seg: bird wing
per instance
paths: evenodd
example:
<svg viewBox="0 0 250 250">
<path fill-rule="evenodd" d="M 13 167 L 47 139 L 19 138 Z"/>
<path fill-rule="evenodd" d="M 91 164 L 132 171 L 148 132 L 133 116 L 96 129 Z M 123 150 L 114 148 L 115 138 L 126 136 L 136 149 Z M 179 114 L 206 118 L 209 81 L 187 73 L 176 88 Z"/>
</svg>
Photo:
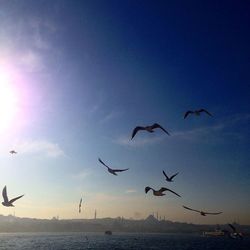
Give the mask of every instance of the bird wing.
<svg viewBox="0 0 250 250">
<path fill-rule="evenodd" d="M 183 208 L 193 211 L 200 213 L 200 211 L 198 210 L 193 209 L 186 206 L 183 206 Z"/>
<path fill-rule="evenodd" d="M 221 212 L 211 213 L 209 212 L 204 212 L 205 214 L 216 215 L 223 213 Z"/>
<path fill-rule="evenodd" d="M 2 195 L 5 203 L 8 203 L 9 202 L 7 194 L 7 187 L 6 186 L 3 188 Z"/>
<path fill-rule="evenodd" d="M 145 193 L 146 193 L 153 188 L 150 187 L 148 186 L 146 187 L 145 188 Z"/>
<path fill-rule="evenodd" d="M 166 188 L 167 191 L 169 191 L 178 196 L 181 197 L 179 194 L 170 189 Z"/>
<path fill-rule="evenodd" d="M 228 224 L 234 232 L 236 232 L 236 228 L 231 224 Z"/>
<path fill-rule="evenodd" d="M 169 178 L 163 169 L 163 173 L 166 178 L 169 179 Z"/>
<path fill-rule="evenodd" d="M 105 166 L 105 167 L 110 168 L 99 158 L 98 157 L 99 162 Z"/>
<path fill-rule="evenodd" d="M 171 176 L 170 179 L 171 180 L 180 173 L 178 171 L 177 173 Z"/>
<path fill-rule="evenodd" d="M 204 109 L 201 109 L 197 112 L 205 112 L 206 113 L 210 116 L 212 116 L 212 114 L 208 112 L 208 111 Z"/>
<path fill-rule="evenodd" d="M 24 196 L 25 195 L 20 195 L 22 196 L 19 196 L 10 200 L 9 203 L 12 203 Z"/>
<path fill-rule="evenodd" d="M 165 130 L 162 126 L 157 123 L 154 123 L 151 127 L 152 129 L 159 128 L 163 130 L 163 131 L 169 135 L 170 135 L 168 131 Z"/>
<path fill-rule="evenodd" d="M 145 130 L 145 128 L 140 126 L 136 126 L 138 127 L 135 127 L 132 133 L 131 141 L 133 139 L 136 134 L 139 130 Z"/>
<path fill-rule="evenodd" d="M 192 111 L 187 111 L 184 116 L 184 120 L 189 114 L 195 113 Z"/>
<path fill-rule="evenodd" d="M 128 170 L 129 168 L 125 169 L 111 169 L 115 172 L 122 172 Z"/>
</svg>

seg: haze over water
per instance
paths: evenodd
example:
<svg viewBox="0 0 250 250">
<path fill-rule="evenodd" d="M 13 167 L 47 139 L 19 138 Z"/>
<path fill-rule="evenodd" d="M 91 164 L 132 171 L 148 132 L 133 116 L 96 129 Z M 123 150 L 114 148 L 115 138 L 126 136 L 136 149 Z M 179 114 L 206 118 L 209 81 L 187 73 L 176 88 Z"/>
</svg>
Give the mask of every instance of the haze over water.
<svg viewBox="0 0 250 250">
<path fill-rule="evenodd" d="M 0 7 L 0 189 L 7 185 L 9 197 L 25 196 L 15 202 L 15 207 L 0 207 L 0 214 L 36 218 L 84 219 L 98 217 L 120 217 L 142 219 L 153 213 L 169 220 L 202 224 L 226 224 L 234 221 L 245 225 L 250 224 L 250 210 L 249 127 L 250 115 L 249 106 L 250 92 L 249 61 L 250 51 L 249 18 L 250 4 L 246 1 L 237 2 L 233 1 L 172 1 L 45 1 L 14 1 L 2 0 Z M 170 137 L 159 128 L 153 133 L 141 131 L 131 140 L 132 131 L 137 126 L 148 126 L 157 122 L 169 132 Z M 154 197 L 151 190 L 145 195 L 146 185 L 158 189 L 166 187 L 181 195 L 180 198 L 169 192 L 163 197 Z M 1 236 L 9 248 L 26 241 L 28 236 Z M 130 245 L 130 237 L 121 235 L 109 242 L 102 236 L 94 236 L 96 244 L 116 244 L 124 239 Z M 183 205 L 200 210 L 224 213 L 214 216 L 205 216 L 183 209 Z M 113 176 L 98 162 L 99 157 L 109 166 L 116 169 L 130 169 Z M 205 114 L 183 118 L 187 110 L 207 109 L 213 116 Z M 47 238 L 55 236 L 36 235 L 28 248 L 32 249 L 33 244 L 48 244 Z M 171 175 L 179 172 L 172 183 L 166 182 L 162 170 Z M 145 236 L 138 244 L 143 250 L 146 241 L 151 241 L 153 236 Z M 157 236 L 160 242 L 155 249 L 160 249 L 162 241 L 167 244 L 168 238 Z M 62 249 L 57 243 L 59 235 L 54 238 L 55 249 Z M 78 211 L 78 205 L 82 197 L 82 212 Z M 73 234 L 75 242 L 82 236 Z M 213 246 L 217 245 L 217 240 L 210 240 Z M 15 150 L 18 154 L 9 154 L 10 150 Z M 198 245 L 203 244 L 201 239 L 197 239 Z M 194 249 L 189 245 L 183 249 Z M 75 249 L 82 247 L 76 243 Z"/>
</svg>

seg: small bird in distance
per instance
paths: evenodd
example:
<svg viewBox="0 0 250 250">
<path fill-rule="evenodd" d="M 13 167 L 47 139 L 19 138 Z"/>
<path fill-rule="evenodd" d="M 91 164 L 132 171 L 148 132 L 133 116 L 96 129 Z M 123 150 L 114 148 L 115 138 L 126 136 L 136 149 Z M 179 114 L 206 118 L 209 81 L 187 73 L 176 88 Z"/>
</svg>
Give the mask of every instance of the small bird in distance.
<svg viewBox="0 0 250 250">
<path fill-rule="evenodd" d="M 169 178 L 163 169 L 163 173 L 166 178 L 166 181 L 171 182 L 173 182 L 173 178 L 178 175 L 179 172 L 175 174 L 170 177 Z"/>
<path fill-rule="evenodd" d="M 188 210 L 194 211 L 200 213 L 200 215 L 204 216 L 209 215 L 218 215 L 222 213 L 223 212 L 213 212 L 215 213 L 201 211 L 190 208 L 186 206 L 184 206 L 182 207 Z"/>
<path fill-rule="evenodd" d="M 81 197 L 79 204 L 79 213 L 81 213 L 81 209 L 82 199 Z"/>
<path fill-rule="evenodd" d="M 8 153 L 12 154 L 16 154 L 18 153 L 14 150 L 12 150 Z"/>
<path fill-rule="evenodd" d="M 153 191 L 153 195 L 156 196 L 163 196 L 167 194 L 163 193 L 164 191 L 168 191 L 180 197 L 181 197 L 180 195 L 173 191 L 167 188 L 163 187 L 162 187 L 158 190 L 154 190 L 154 189 L 148 186 L 146 187 L 145 188 L 145 193 L 148 193 L 149 190 L 152 190 Z"/>
<path fill-rule="evenodd" d="M 4 201 L 2 203 L 3 206 L 10 207 L 14 207 L 13 203 L 17 200 L 24 196 L 24 195 L 19 196 L 10 200 L 8 199 L 7 192 L 7 188 L 6 185 L 3 189 L 2 194 Z"/>
<path fill-rule="evenodd" d="M 206 110 L 204 109 L 200 109 L 198 110 L 190 111 L 190 110 L 185 113 L 184 118 L 185 119 L 191 114 L 193 114 L 197 116 L 201 116 L 199 115 L 203 112 L 210 116 L 211 116 L 213 115 Z"/>
<path fill-rule="evenodd" d="M 109 173 L 114 174 L 112 175 L 117 175 L 116 171 L 117 172 L 122 172 L 127 170 L 130 168 L 124 169 L 113 169 L 108 166 L 99 158 L 98 157 L 99 162 L 107 168 Z"/>
<path fill-rule="evenodd" d="M 168 131 L 165 130 L 162 126 L 157 123 L 152 124 L 154 125 L 148 126 L 139 126 L 135 127 L 132 133 L 131 141 L 137 133 L 137 132 L 141 130 L 145 130 L 149 132 L 149 133 L 153 133 L 154 131 L 154 129 L 159 128 L 163 130 L 166 134 L 170 135 Z"/>
</svg>

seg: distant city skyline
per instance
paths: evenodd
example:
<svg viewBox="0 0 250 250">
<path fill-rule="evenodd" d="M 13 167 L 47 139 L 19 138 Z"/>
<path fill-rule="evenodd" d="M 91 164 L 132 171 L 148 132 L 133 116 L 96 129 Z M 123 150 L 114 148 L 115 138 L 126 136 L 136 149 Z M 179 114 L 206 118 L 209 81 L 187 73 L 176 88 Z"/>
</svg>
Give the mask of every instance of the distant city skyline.
<svg viewBox="0 0 250 250">
<path fill-rule="evenodd" d="M 2 0 L 0 11 L 0 191 L 7 185 L 9 197 L 25 196 L 15 202 L 15 208 L 0 206 L 0 215 L 14 214 L 19 217 L 50 218 L 57 215 L 63 219 L 93 218 L 96 208 L 97 218 L 122 216 L 128 218 L 136 216 L 144 218 L 154 211 L 169 220 L 202 224 L 222 224 L 238 220 L 243 224 L 250 224 L 250 171 L 249 164 L 250 135 L 249 131 L 250 117 L 249 103 L 250 97 L 250 85 L 249 66 L 250 46 L 249 19 L 250 7 L 247 2 L 225 1 L 214 2 L 208 1 L 101 1 L 32 0 L 18 1 Z M 169 132 L 170 137 L 159 128 L 153 133 L 141 131 L 131 140 L 133 129 L 137 126 L 147 126 L 158 123 Z M 166 187 L 181 195 L 180 198 L 169 192 L 163 197 L 153 196 L 152 192 L 144 193 L 147 186 L 157 189 Z M 205 211 L 223 211 L 220 215 L 205 217 L 184 209 L 182 205 Z M 187 110 L 198 110 L 203 108 L 208 110 L 212 117 L 204 113 L 199 116 L 191 115 L 184 119 Z M 98 157 L 113 169 L 130 169 L 114 176 L 99 162 Z M 179 172 L 172 182 L 167 182 L 163 170 L 170 176 Z M 82 213 L 78 212 L 79 201 L 82 196 Z M 18 153 L 11 154 L 11 149 Z"/>
</svg>

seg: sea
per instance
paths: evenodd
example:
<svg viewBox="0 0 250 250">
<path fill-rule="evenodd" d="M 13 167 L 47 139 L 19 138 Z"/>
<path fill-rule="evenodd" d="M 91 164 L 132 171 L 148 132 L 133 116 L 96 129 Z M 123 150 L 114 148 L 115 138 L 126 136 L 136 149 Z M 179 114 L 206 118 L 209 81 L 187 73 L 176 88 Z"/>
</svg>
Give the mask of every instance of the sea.
<svg viewBox="0 0 250 250">
<path fill-rule="evenodd" d="M 115 233 L 112 235 L 105 235 L 102 233 L 0 233 L 0 249 L 7 250 L 53 250 L 77 250 L 88 249 L 97 250 L 101 249 L 114 250 L 124 249 L 135 250 L 145 249 L 164 250 L 232 250 L 250 250 L 250 237 L 239 239 L 232 239 L 224 237 L 204 237 L 200 235 L 174 234 L 149 234 Z"/>
</svg>

